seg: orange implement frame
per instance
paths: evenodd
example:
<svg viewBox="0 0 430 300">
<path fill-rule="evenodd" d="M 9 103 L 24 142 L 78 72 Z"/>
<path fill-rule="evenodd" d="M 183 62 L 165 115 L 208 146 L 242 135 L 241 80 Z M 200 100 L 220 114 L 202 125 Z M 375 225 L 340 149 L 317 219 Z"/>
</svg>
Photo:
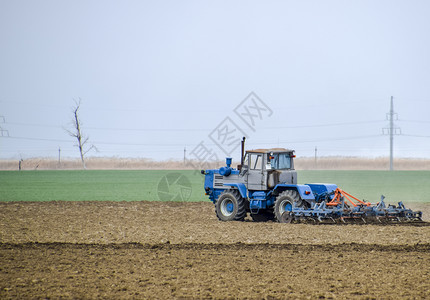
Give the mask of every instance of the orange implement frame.
<svg viewBox="0 0 430 300">
<path fill-rule="evenodd" d="M 339 188 L 337 188 L 334 193 L 334 196 L 332 200 L 328 203 L 325 205 L 332 206 L 336 206 L 340 204 L 341 204 L 342 198 L 342 196 L 346 198 L 351 204 L 351 205 L 355 207 L 359 205 L 371 206 L 371 203 L 367 202 L 365 202 L 355 197 L 344 191 Z M 357 201 L 360 204 L 358 204 L 351 200 L 351 198 Z"/>
</svg>

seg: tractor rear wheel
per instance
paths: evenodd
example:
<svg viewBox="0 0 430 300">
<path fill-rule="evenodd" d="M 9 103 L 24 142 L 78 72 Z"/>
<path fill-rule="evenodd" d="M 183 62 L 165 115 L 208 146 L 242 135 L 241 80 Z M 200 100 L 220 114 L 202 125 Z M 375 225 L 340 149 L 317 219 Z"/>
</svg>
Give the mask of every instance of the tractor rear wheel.
<svg viewBox="0 0 430 300">
<path fill-rule="evenodd" d="M 245 199 L 242 198 L 238 190 L 229 189 L 222 192 L 215 204 L 215 210 L 218 218 L 222 221 L 243 221 L 246 216 Z"/>
<path fill-rule="evenodd" d="M 297 191 L 291 190 L 286 190 L 277 196 L 274 206 L 274 212 L 275 218 L 278 222 L 283 223 L 290 223 L 294 217 L 290 213 L 284 214 L 284 212 L 291 212 L 294 203 L 298 207 L 302 206 L 303 202 L 300 197 Z"/>
</svg>

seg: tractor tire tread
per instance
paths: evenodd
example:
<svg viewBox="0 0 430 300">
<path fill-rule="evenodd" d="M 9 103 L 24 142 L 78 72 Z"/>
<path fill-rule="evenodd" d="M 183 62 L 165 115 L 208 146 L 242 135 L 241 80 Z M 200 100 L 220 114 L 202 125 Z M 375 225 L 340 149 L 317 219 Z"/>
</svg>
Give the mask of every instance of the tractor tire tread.
<svg viewBox="0 0 430 300">
<path fill-rule="evenodd" d="M 241 197 L 240 193 L 238 190 L 234 189 L 228 189 L 224 191 L 223 191 L 218 198 L 215 204 L 215 212 L 219 220 L 224 221 L 219 215 L 217 209 L 217 203 L 219 199 L 222 195 L 230 193 L 231 194 L 236 198 L 238 205 L 238 209 L 236 214 L 233 219 L 233 221 L 243 221 L 245 218 L 247 214 L 245 203 L 246 203 L 245 199 Z"/>
<path fill-rule="evenodd" d="M 303 203 L 301 198 L 300 197 L 298 192 L 294 190 L 286 190 L 282 192 L 276 197 L 276 199 L 274 205 L 274 213 L 275 221 L 282 223 L 282 214 L 281 214 L 277 211 L 279 203 L 286 198 L 291 202 L 291 204 L 295 203 L 299 205 L 296 206 L 303 206 Z"/>
</svg>

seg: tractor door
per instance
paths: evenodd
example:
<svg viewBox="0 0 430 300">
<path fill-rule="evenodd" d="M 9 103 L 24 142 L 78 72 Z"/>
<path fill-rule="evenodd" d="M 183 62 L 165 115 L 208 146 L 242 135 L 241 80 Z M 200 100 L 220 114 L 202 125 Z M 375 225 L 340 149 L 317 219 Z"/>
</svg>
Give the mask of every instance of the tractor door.
<svg viewBox="0 0 430 300">
<path fill-rule="evenodd" d="M 248 164 L 247 181 L 247 188 L 250 190 L 267 190 L 266 183 L 267 181 L 263 166 L 264 166 L 263 160 L 264 158 L 263 154 L 259 153 L 248 153 L 248 157 L 247 160 Z"/>
</svg>

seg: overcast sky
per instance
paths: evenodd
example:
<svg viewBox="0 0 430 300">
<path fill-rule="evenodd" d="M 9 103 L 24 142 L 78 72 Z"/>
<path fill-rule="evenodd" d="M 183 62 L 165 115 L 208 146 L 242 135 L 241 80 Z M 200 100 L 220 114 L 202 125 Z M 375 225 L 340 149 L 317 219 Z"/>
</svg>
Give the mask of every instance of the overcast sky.
<svg viewBox="0 0 430 300">
<path fill-rule="evenodd" d="M 71 110 L 75 100 L 81 99 L 80 115 L 84 132 L 100 151 L 87 154 L 95 156 L 142 157 L 162 160 L 171 158 L 182 159 L 186 148 L 188 158 L 231 155 L 237 161 L 239 156 L 238 139 L 243 135 L 247 136 L 248 148 L 283 147 L 295 149 L 297 156 L 313 156 L 317 146 L 318 156 L 389 156 L 389 137 L 381 133 L 389 124 L 385 117 L 390 109 L 390 98 L 394 95 L 394 108 L 398 116 L 395 143 L 395 156 L 400 157 L 430 157 L 430 1 L 320 1 L 42 1 L 0 0 L 0 136 L 0 158 L 58 157 L 58 147 L 63 157 L 78 157 L 78 151 L 73 140 L 63 128 L 70 128 Z"/>
</svg>

